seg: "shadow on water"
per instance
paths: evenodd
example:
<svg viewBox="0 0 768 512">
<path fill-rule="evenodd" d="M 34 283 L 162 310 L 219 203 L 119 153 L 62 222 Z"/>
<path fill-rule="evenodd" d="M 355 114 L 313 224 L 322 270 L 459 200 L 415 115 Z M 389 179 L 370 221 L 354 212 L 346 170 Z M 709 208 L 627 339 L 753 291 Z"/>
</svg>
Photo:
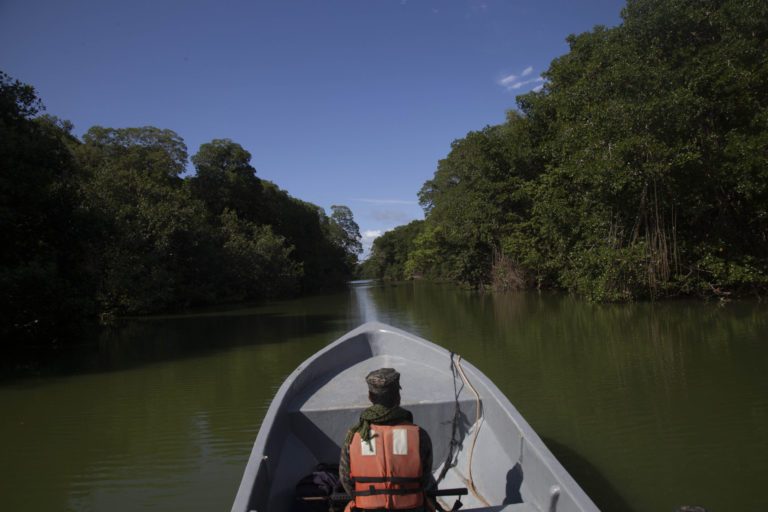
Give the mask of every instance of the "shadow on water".
<svg viewBox="0 0 768 512">
<path fill-rule="evenodd" d="M 290 312 L 258 312 L 254 310 L 235 310 L 210 311 L 199 314 L 124 319 L 111 326 L 92 333 L 80 345 L 55 349 L 18 351 L 4 354 L 0 368 L 0 383 L 8 384 L 33 377 L 50 377 L 125 370 L 148 364 L 203 356 L 241 346 L 277 343 L 298 339 L 316 337 L 326 333 L 332 336 L 344 330 L 339 314 L 311 314 L 304 311 Z"/>
<path fill-rule="evenodd" d="M 543 438 L 544 442 L 558 460 L 584 491 L 594 502 L 600 510 L 616 512 L 638 512 L 621 495 L 618 491 L 602 473 L 584 457 L 572 449 L 550 438 Z"/>
</svg>

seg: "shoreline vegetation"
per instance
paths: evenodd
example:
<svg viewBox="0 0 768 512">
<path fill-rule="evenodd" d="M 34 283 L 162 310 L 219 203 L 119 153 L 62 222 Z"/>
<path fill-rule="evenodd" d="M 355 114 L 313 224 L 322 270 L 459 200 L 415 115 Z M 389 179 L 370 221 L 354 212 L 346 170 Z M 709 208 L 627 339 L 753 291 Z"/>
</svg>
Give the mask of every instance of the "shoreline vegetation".
<svg viewBox="0 0 768 512">
<path fill-rule="evenodd" d="M 418 194 L 426 218 L 394 229 L 374 240 L 371 256 L 358 267 L 357 258 L 362 251 L 360 232 L 349 207 L 334 205 L 329 216 L 323 208 L 293 197 L 273 183 L 257 177 L 247 150 L 229 139 L 215 139 L 201 146 L 191 160 L 196 174 L 187 175 L 188 147 L 175 131 L 151 127 L 113 129 L 94 125 L 78 140 L 71 123 L 47 114 L 33 87 L 0 72 L 0 224 L 5 239 L 0 252 L 0 333 L 5 347 L 67 343 L 86 325 L 126 315 L 161 313 L 202 306 L 289 297 L 341 286 L 354 275 L 385 280 L 422 279 L 449 281 L 476 288 L 501 290 L 549 288 L 565 290 L 593 301 L 632 301 L 687 296 L 714 297 L 763 296 L 768 284 L 768 3 L 754 0 L 628 0 L 619 26 L 568 36 L 570 51 L 552 62 L 538 91 L 520 95 L 503 124 L 486 127 L 456 141 Z"/>
<path fill-rule="evenodd" d="M 622 12 L 622 24 L 612 28 L 598 26 L 589 32 L 568 37 L 570 52 L 552 61 L 540 90 L 516 97 L 517 109 L 508 112 L 506 123 L 473 131 L 452 143 L 450 152 L 418 194 L 426 219 L 395 228 L 375 240 L 370 257 L 362 265 L 360 276 L 388 280 L 445 279 L 475 288 L 510 289 L 551 288 L 565 290 L 592 301 L 616 302 L 689 296 L 721 299 L 764 295 L 768 287 L 768 48 L 768 3 L 748 0 L 629 0 Z"/>
<path fill-rule="evenodd" d="M 320 207 L 293 197 L 275 184 L 257 177 L 247 150 L 229 139 L 216 139 L 202 145 L 191 159 L 196 174 L 186 176 L 188 150 L 180 136 L 171 130 L 149 127 L 112 129 L 94 125 L 79 139 L 72 135 L 72 124 L 49 115 L 40 115 L 44 108 L 33 87 L 0 72 L 0 163 L 2 167 L 0 221 L 5 241 L 0 252 L 0 334 L 5 349 L 69 345 L 98 322 L 107 324 L 117 317 L 175 311 L 203 306 L 297 296 L 340 287 L 353 275 L 362 246 L 359 229 L 348 206 L 332 205 L 330 216 Z"/>
</svg>

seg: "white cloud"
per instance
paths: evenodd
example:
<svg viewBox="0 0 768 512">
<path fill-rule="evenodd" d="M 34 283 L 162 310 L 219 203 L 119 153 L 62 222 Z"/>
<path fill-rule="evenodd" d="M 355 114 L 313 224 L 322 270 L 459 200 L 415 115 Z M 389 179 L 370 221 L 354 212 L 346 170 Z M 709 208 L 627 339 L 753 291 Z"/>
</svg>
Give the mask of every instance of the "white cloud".
<svg viewBox="0 0 768 512">
<path fill-rule="evenodd" d="M 385 232 L 382 230 L 365 230 L 362 234 L 361 241 L 363 248 L 363 252 L 361 256 L 363 260 L 368 257 L 370 253 L 372 247 L 373 241 Z"/>
<path fill-rule="evenodd" d="M 527 80 L 523 81 L 519 81 L 512 84 L 507 87 L 508 90 L 515 90 L 519 89 L 524 86 L 528 85 L 532 83 L 537 82 L 537 80 Z"/>
<path fill-rule="evenodd" d="M 522 78 L 530 76 L 533 72 L 533 66 L 527 66 L 520 74 L 520 76 L 513 74 L 508 75 L 500 79 L 497 83 L 508 91 L 516 91 L 528 85 L 535 83 L 541 83 L 545 80 L 540 76 L 534 78 L 522 79 Z M 542 89 L 542 85 L 533 89 L 538 92 Z"/>
<path fill-rule="evenodd" d="M 500 79 L 498 83 L 503 86 L 509 86 L 509 84 L 514 83 L 517 79 L 518 78 L 516 75 L 512 74 L 507 76 Z"/>
</svg>

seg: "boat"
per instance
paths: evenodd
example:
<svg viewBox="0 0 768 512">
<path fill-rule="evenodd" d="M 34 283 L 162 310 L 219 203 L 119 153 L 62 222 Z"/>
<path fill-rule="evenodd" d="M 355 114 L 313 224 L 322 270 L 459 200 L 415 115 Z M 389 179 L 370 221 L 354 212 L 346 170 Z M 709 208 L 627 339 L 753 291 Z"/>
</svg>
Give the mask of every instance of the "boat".
<svg viewBox="0 0 768 512">
<path fill-rule="evenodd" d="M 383 323 L 368 322 L 344 335 L 307 359 L 280 386 L 262 422 L 232 508 L 232 512 L 263 512 L 290 511 L 294 503 L 296 483 L 320 463 L 338 462 L 342 443 L 349 428 L 369 404 L 365 377 L 369 372 L 382 367 L 394 368 L 401 374 L 402 406 L 412 412 L 416 423 L 430 434 L 433 446 L 433 471 L 440 488 L 466 488 L 470 490 L 461 498 L 464 511 L 511 512 L 593 512 L 599 510 L 510 402 L 482 372 L 459 356 L 429 341 Z M 451 509 L 451 502 L 440 502 L 443 507 Z"/>
</svg>

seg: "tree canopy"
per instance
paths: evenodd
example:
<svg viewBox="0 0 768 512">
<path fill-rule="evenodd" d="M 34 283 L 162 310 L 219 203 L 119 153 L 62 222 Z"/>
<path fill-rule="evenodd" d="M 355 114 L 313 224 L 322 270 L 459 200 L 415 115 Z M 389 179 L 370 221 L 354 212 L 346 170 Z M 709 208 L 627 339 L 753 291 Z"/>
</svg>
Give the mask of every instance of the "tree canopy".
<svg viewBox="0 0 768 512">
<path fill-rule="evenodd" d="M 571 51 L 551 62 L 542 91 L 522 95 L 504 124 L 474 131 L 452 144 L 451 150 L 418 194 L 427 220 L 406 244 L 410 249 L 405 267 L 412 274 L 446 278 L 476 286 L 516 287 L 549 286 L 567 289 L 595 300 L 625 300 L 692 294 L 721 296 L 764 291 L 768 285 L 768 149 L 768 3 L 745 0 L 710 0 L 698 2 L 663 0 L 629 0 L 622 14 L 623 23 L 614 28 L 596 27 L 591 32 L 567 37 Z M 371 254 L 374 261 L 380 260 L 384 242 Z"/>
<path fill-rule="evenodd" d="M 257 178 L 249 152 L 232 140 L 216 139 L 202 145 L 191 159 L 197 173 L 184 178 L 189 154 L 183 139 L 173 131 L 149 126 L 119 129 L 93 126 L 79 140 L 71 134 L 72 124 L 41 113 L 44 109 L 33 88 L 0 73 L 0 165 L 0 224 L 6 239 L 0 251 L 0 284 L 4 290 L 2 308 L 2 336 L 9 344 L 62 340 L 92 318 L 175 310 L 191 306 L 289 296 L 341 285 L 353 275 L 360 250 L 359 231 L 349 207 L 333 205 L 330 217 L 318 206 L 294 198 L 274 184 Z"/>
</svg>

